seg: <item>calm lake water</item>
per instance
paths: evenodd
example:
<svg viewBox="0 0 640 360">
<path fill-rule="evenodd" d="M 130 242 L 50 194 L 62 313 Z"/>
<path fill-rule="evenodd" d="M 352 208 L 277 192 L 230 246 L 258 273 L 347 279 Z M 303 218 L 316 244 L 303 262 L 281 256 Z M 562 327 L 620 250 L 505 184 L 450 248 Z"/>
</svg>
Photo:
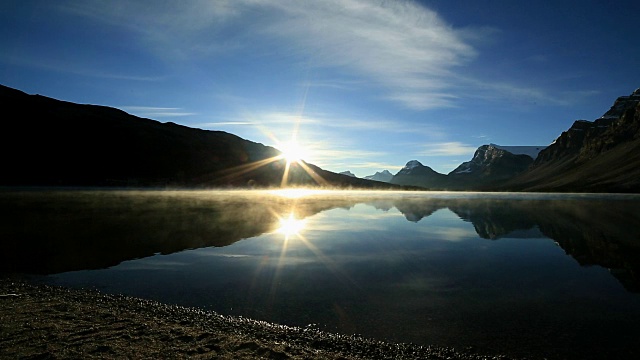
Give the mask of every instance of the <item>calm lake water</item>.
<svg viewBox="0 0 640 360">
<path fill-rule="evenodd" d="M 400 342 L 474 348 L 485 351 L 556 358 L 635 358 L 640 348 L 640 196 L 625 195 L 326 191 L 309 193 L 302 191 L 31 191 L 0 191 L 1 270 L 33 274 L 34 279 L 50 284 L 90 288 L 212 310 L 227 315 L 239 315 L 267 321 Z"/>
</svg>

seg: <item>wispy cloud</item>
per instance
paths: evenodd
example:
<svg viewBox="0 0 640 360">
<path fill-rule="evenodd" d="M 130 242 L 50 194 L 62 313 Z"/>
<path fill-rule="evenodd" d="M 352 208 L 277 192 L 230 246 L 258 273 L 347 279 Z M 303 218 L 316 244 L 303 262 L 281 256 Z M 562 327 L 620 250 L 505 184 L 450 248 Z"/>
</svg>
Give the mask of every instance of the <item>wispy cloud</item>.
<svg viewBox="0 0 640 360">
<path fill-rule="evenodd" d="M 225 122 L 211 122 L 195 124 L 196 127 L 203 128 L 207 128 L 223 126 L 238 126 L 251 125 L 255 125 L 255 124 L 251 122 L 237 121 L 227 121 Z"/>
<path fill-rule="evenodd" d="M 364 84 L 363 81 L 353 80 L 329 79 L 323 80 L 317 80 L 306 82 L 300 85 L 305 87 L 328 88 L 334 89 L 345 90 L 349 91 L 356 90 Z"/>
<path fill-rule="evenodd" d="M 362 162 L 352 165 L 353 168 L 364 168 L 379 169 L 379 171 L 386 170 L 390 170 L 388 171 L 394 172 L 394 170 L 398 170 L 402 169 L 403 165 L 394 164 L 378 162 Z M 372 174 L 367 174 L 370 175 L 374 175 Z"/>
<path fill-rule="evenodd" d="M 444 142 L 440 143 L 436 143 L 424 145 L 422 149 L 417 155 L 424 156 L 452 156 L 469 155 L 473 155 L 477 147 L 472 146 L 459 142 Z"/>
<path fill-rule="evenodd" d="M 556 105 L 567 105 L 584 98 L 583 94 L 553 94 L 543 88 L 493 79 L 485 79 L 480 75 L 471 75 L 462 68 L 472 63 L 479 53 L 475 45 L 490 43 L 500 30 L 484 26 L 457 28 L 447 22 L 435 11 L 415 1 L 326 0 L 320 1 L 276 0 L 194 0 L 186 2 L 165 2 L 113 0 L 108 2 L 96 1 L 71 1 L 57 5 L 70 13 L 124 28 L 136 37 L 140 45 L 165 60 L 215 60 L 220 57 L 241 53 L 245 56 L 280 56 L 287 62 L 294 61 L 317 70 L 315 79 L 303 85 L 310 87 L 320 87 L 351 91 L 368 91 L 375 88 L 374 96 L 416 110 L 425 110 L 460 106 L 464 99 L 478 99 L 484 101 L 515 101 Z M 530 58 L 536 61 L 546 60 L 545 56 L 533 54 Z M 257 46 L 266 43 L 270 46 Z"/>
<path fill-rule="evenodd" d="M 317 141 L 312 143 L 308 142 L 305 143 L 305 148 L 307 148 L 310 154 L 309 162 L 322 167 L 327 167 L 329 166 L 337 171 L 341 169 L 346 170 L 350 168 L 366 168 L 367 159 L 375 158 L 379 158 L 385 155 L 385 152 L 366 150 L 362 150 L 346 145 L 338 145 L 333 141 L 321 142 Z M 359 167 L 358 164 L 364 164 Z"/>
<path fill-rule="evenodd" d="M 419 110 L 452 105 L 453 93 L 454 69 L 474 59 L 477 52 L 469 42 L 469 29 L 456 30 L 435 12 L 413 1 L 326 0 L 322 1 L 275 0 L 197 1 L 163 4 L 114 0 L 107 3 L 98 1 L 70 2 L 63 6 L 66 11 L 124 27 L 137 33 L 144 44 L 162 56 L 174 56 L 188 58 L 195 56 L 210 56 L 221 51 L 243 49 L 266 39 L 275 40 L 278 47 L 291 59 L 293 54 L 313 67 L 335 69 L 345 75 L 376 85 L 388 93 L 382 97 Z M 348 86 L 334 81 L 318 81 L 317 86 Z"/>
<path fill-rule="evenodd" d="M 589 98 L 599 93 L 598 91 L 590 90 L 551 92 L 539 87 L 522 85 L 505 82 L 493 82 L 470 78 L 466 78 L 461 81 L 469 85 L 465 88 L 459 89 L 458 94 L 461 98 L 478 99 L 483 101 L 500 102 L 507 100 L 512 104 L 541 104 L 557 106 L 568 106 L 585 101 Z"/>
<path fill-rule="evenodd" d="M 152 118 L 173 117 L 177 117 L 197 115 L 196 113 L 182 111 L 181 108 L 152 107 L 138 106 L 123 106 L 119 108 L 121 109 L 134 114 L 140 116 Z"/>
<path fill-rule="evenodd" d="M 432 137 L 441 136 L 442 129 L 434 125 L 427 123 L 415 124 L 411 127 L 407 127 L 405 123 L 400 119 L 370 118 L 347 117 L 343 115 L 326 112 L 321 112 L 305 114 L 300 115 L 294 112 L 274 112 L 267 111 L 258 113 L 240 112 L 235 118 L 242 122 L 253 124 L 257 126 L 263 126 L 267 127 L 273 131 L 278 131 L 281 127 L 290 128 L 294 123 L 303 126 L 301 131 L 309 130 L 307 126 L 319 125 L 324 128 L 324 131 L 346 129 L 358 131 L 366 131 L 394 133 L 423 133 Z M 335 132 L 331 136 L 338 136 Z"/>
<path fill-rule="evenodd" d="M 457 32 L 434 11 L 409 1 L 398 1 L 376 2 L 360 0 L 331 0 L 318 2 L 280 1 L 269 3 L 279 9 L 276 20 L 267 27 L 268 33 L 291 42 L 291 50 L 310 57 L 317 66 L 343 68 L 350 72 L 355 72 L 388 89 L 389 93 L 386 98 L 399 102 L 408 107 L 421 110 L 434 107 L 451 106 L 450 81 L 454 78 L 452 72 L 455 67 L 464 64 L 476 56 L 476 50 L 466 42 L 462 34 Z"/>
</svg>

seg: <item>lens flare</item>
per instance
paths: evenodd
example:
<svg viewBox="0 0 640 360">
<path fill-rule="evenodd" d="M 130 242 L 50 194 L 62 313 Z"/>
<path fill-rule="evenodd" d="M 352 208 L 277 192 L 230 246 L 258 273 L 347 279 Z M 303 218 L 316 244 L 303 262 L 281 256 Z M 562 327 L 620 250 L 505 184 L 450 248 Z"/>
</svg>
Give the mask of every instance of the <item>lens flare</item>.
<svg viewBox="0 0 640 360">
<path fill-rule="evenodd" d="M 304 229 L 305 225 L 305 220 L 300 220 L 295 218 L 293 213 L 291 213 L 288 218 L 282 218 L 280 221 L 280 227 L 277 231 L 282 234 L 286 237 L 290 237 L 294 235 L 299 235 L 302 230 Z"/>
<path fill-rule="evenodd" d="M 287 162 L 288 163 L 296 163 L 301 161 L 308 157 L 307 152 L 297 141 L 293 140 L 288 142 L 280 144 L 279 148 Z"/>
</svg>

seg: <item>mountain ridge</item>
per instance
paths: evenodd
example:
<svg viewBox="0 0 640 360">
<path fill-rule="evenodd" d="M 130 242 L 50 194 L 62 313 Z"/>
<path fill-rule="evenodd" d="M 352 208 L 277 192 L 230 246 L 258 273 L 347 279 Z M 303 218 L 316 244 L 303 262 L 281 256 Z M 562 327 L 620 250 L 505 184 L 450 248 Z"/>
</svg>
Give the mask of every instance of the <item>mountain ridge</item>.
<svg viewBox="0 0 640 360">
<path fill-rule="evenodd" d="M 575 121 L 568 130 L 561 133 L 559 137 L 548 146 L 502 146 L 494 144 L 483 145 L 478 148 L 470 161 L 464 162 L 448 174 L 431 173 L 432 169 L 424 166 L 416 160 L 410 161 L 390 182 L 441 190 L 517 191 L 602 192 L 625 192 L 636 193 L 640 192 L 640 132 L 640 89 L 636 89 L 631 95 L 618 97 L 608 111 L 595 121 L 581 120 Z M 405 169 L 414 166 L 428 168 L 429 175 L 413 175 Z"/>
<path fill-rule="evenodd" d="M 376 172 L 375 174 L 366 176 L 363 178 L 365 179 L 384 182 L 390 182 L 393 177 L 392 173 L 385 169 L 386 170 Z"/>
<path fill-rule="evenodd" d="M 55 99 L 40 95 L 32 95 L 0 84 L 0 104 L 6 115 L 0 150 L 6 156 L 0 181 L 1 186 L 91 186 L 124 187 L 278 187 L 283 185 L 370 188 L 400 188 L 392 185 L 355 178 L 330 172 L 303 161 L 291 164 L 287 179 L 283 180 L 287 162 L 277 149 L 221 131 L 197 129 L 169 122 L 165 123 L 132 115 L 118 109 L 100 105 L 80 104 Z"/>
<path fill-rule="evenodd" d="M 503 190 L 532 191 L 568 191 L 591 192 L 627 192 L 636 193 L 640 192 L 640 89 L 636 89 L 631 95 L 617 98 L 611 108 L 595 121 L 576 120 L 569 129 L 561 134 L 551 145 L 541 152 L 530 168 L 512 179 L 503 186 Z"/>
<path fill-rule="evenodd" d="M 337 174 L 302 161 L 288 166 L 278 150 L 222 131 L 206 130 L 134 116 L 119 109 L 99 105 L 79 104 L 26 93 L 0 84 L 0 102 L 7 115 L 0 150 L 7 155 L 0 181 L 1 186 L 94 186 L 153 187 L 183 186 L 192 187 L 251 187 L 314 186 L 370 188 L 500 191 L 640 192 L 640 88 L 630 95 L 618 97 L 608 111 L 595 121 L 577 120 L 549 146 L 503 146 L 495 144 L 482 145 L 475 152 L 471 160 L 464 162 L 448 174 L 441 174 L 417 160 L 410 160 L 395 176 L 386 170 L 361 179 L 351 173 Z"/>
</svg>

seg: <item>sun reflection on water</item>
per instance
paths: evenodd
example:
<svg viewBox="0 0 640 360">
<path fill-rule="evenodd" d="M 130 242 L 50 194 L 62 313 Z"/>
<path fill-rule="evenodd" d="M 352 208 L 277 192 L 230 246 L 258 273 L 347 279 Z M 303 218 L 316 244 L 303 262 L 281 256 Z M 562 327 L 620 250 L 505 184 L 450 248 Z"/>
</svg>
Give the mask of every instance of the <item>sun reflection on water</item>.
<svg viewBox="0 0 640 360">
<path fill-rule="evenodd" d="M 278 228 L 277 232 L 285 235 L 286 239 L 294 235 L 299 235 L 304 228 L 306 223 L 305 219 L 299 220 L 301 219 L 296 219 L 292 212 L 288 217 L 280 219 L 280 228 Z"/>
</svg>

